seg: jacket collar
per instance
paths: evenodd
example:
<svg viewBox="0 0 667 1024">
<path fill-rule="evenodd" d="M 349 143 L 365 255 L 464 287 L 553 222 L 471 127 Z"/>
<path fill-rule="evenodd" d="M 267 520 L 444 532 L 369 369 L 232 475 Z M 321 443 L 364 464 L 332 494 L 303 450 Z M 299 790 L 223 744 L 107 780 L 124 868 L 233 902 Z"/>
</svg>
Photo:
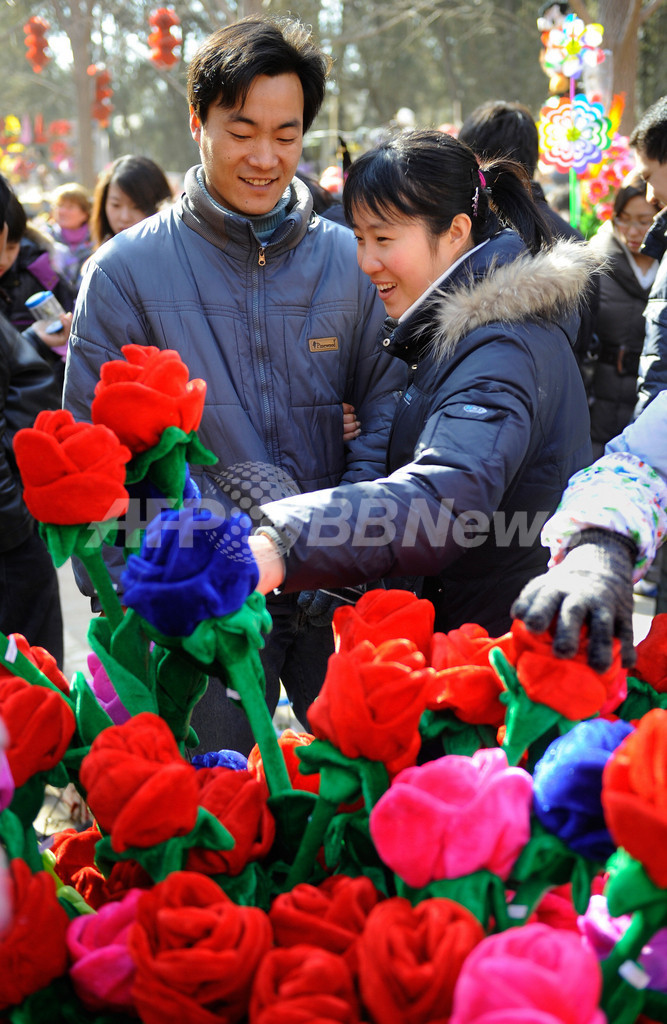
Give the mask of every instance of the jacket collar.
<svg viewBox="0 0 667 1024">
<path fill-rule="evenodd" d="M 409 362 L 417 360 L 427 348 L 432 349 L 436 362 L 450 357 L 461 339 L 476 329 L 497 322 L 517 323 L 537 318 L 559 322 L 577 310 L 594 271 L 600 268 L 602 260 L 589 246 L 579 241 L 561 240 L 532 257 L 514 231 L 504 230 L 468 260 L 464 261 L 444 283 L 445 287 L 432 293 L 412 316 L 398 324 L 391 320 L 385 321 L 382 344 L 387 351 Z"/>
<path fill-rule="evenodd" d="M 296 178 L 290 183 L 291 195 L 286 218 L 279 226 L 269 242 L 264 245 L 257 239 L 250 221 L 241 215 L 225 211 L 213 201 L 198 179 L 199 166 L 194 166 L 186 172 L 184 183 L 184 193 L 181 199 L 180 214 L 185 224 L 212 244 L 223 251 L 242 250 L 242 255 L 247 255 L 248 251 L 255 251 L 261 247 L 277 254 L 291 249 L 301 241 L 308 229 L 312 208 L 312 196 L 307 186 Z"/>
</svg>

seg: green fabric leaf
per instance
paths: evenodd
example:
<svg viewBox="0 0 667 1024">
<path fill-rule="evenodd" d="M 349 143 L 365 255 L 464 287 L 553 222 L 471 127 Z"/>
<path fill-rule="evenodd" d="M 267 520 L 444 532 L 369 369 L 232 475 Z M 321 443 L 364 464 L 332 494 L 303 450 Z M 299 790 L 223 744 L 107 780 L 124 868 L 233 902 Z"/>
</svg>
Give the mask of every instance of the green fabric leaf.
<svg viewBox="0 0 667 1024">
<path fill-rule="evenodd" d="M 484 869 L 458 878 L 438 880 L 418 890 L 411 888 L 396 875 L 396 890 L 398 895 L 409 899 L 413 906 L 428 898 L 446 898 L 465 906 L 480 922 L 486 930 L 503 931 L 512 924 L 507 913 L 504 884 L 498 876 Z"/>
</svg>

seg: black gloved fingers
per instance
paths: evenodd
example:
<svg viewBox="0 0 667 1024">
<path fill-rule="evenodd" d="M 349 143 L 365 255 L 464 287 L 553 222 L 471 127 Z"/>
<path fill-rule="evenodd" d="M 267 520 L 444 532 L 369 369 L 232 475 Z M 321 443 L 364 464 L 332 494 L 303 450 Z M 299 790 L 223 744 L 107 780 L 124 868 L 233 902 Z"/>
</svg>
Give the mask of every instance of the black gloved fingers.
<svg viewBox="0 0 667 1024">
<path fill-rule="evenodd" d="M 524 587 L 512 606 L 510 612 L 513 618 L 521 619 L 530 631 L 536 633 L 544 632 L 549 628 L 563 601 L 564 594 L 561 588 L 554 585 L 550 578 L 550 574 L 546 573 L 530 581 Z"/>
<path fill-rule="evenodd" d="M 598 672 L 606 671 L 610 666 L 612 661 L 614 629 L 614 616 L 607 606 L 599 606 L 593 610 L 590 617 L 589 636 L 587 647 L 587 660 L 589 665 Z"/>
<path fill-rule="evenodd" d="M 556 623 L 552 648 L 555 655 L 564 658 L 573 657 L 577 652 L 579 645 L 581 630 L 591 607 L 590 603 L 579 593 L 577 596 L 566 595 L 561 603 Z"/>
<path fill-rule="evenodd" d="M 624 668 L 631 668 L 636 664 L 637 655 L 634 643 L 634 634 L 632 618 L 632 610 L 629 614 L 624 615 L 618 623 L 616 632 L 621 641 L 621 663 Z"/>
</svg>

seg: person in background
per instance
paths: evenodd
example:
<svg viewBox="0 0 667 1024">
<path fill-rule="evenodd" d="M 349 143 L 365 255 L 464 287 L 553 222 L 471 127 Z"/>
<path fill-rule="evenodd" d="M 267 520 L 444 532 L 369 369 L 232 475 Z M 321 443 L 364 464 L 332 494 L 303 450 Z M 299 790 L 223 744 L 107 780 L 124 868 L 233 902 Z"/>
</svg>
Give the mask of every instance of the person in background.
<svg viewBox="0 0 667 1024">
<path fill-rule="evenodd" d="M 4 316 L 0 315 L 0 629 L 4 634 L 19 633 L 26 637 L 30 645 L 44 647 L 63 668 L 63 625 L 57 576 L 52 559 L 22 498 L 22 486 L 12 449 L 13 437 L 20 428 L 32 426 L 36 415 L 44 409 L 60 408 L 60 392 L 51 370 L 24 336 L 15 329 Z M 4 178 L 0 175 L 0 256 L 6 242 L 8 230 L 4 219 L 13 194 Z"/>
<path fill-rule="evenodd" d="M 529 182 L 520 164 L 501 159 L 479 163 L 473 150 L 452 137 L 434 130 L 405 132 L 361 156 L 350 168 L 343 194 L 346 217 L 357 239 L 358 262 L 375 286 L 386 310 L 383 346 L 409 369 L 409 384 L 396 411 L 389 442 L 386 476 L 363 484 L 348 483 L 262 505 L 267 521 L 249 540 L 260 567 L 259 589 L 340 586 L 405 575 L 424 577 L 422 595 L 435 605 L 435 629 L 445 632 L 468 622 L 478 623 L 496 637 L 509 628 L 511 601 L 547 561 L 539 540 L 540 525 L 555 508 L 566 479 L 590 460 L 589 418 L 583 383 L 570 345 L 579 323 L 577 310 L 597 259 L 586 244 L 563 240 L 552 246 L 549 231 L 531 195 Z"/>
<path fill-rule="evenodd" d="M 554 238 L 583 240 L 583 235 L 549 205 L 541 185 L 535 179 L 539 155 L 539 136 L 536 123 L 529 108 L 519 102 L 496 100 L 482 103 L 468 115 L 459 129 L 458 138 L 471 147 L 480 159 L 487 160 L 496 157 L 503 157 L 518 161 L 524 168 L 530 179 L 533 197 Z M 590 358 L 589 354 L 594 346 L 594 319 L 599 301 L 597 277 L 593 277 L 581 312 L 581 322 L 579 332 L 574 344 L 574 351 L 583 376 L 588 377 L 586 366 Z"/>
<path fill-rule="evenodd" d="M 605 271 L 600 277 L 599 306 L 595 320 L 595 330 L 599 343 L 592 382 L 591 435 L 594 459 L 603 454 L 605 444 L 622 431 L 632 419 L 636 402 L 637 376 L 645 329 L 643 314 L 657 270 L 658 261 L 641 251 L 643 240 L 660 208 L 657 202 L 648 202 L 646 195 L 646 182 L 634 171 L 624 181 L 615 196 L 612 219 L 604 223 L 589 243 L 606 261 Z"/>
<path fill-rule="evenodd" d="M 173 198 L 171 188 L 163 171 L 153 160 L 144 156 L 124 155 L 117 159 L 99 175 L 94 190 L 90 226 L 93 244 L 95 250 L 112 237 L 156 213 L 162 203 Z"/>
<path fill-rule="evenodd" d="M 646 375 L 639 389 L 638 415 L 625 431 L 607 443 L 604 455 L 587 469 L 577 473 L 569 483 L 555 515 L 544 525 L 543 543 L 551 549 L 551 569 L 525 586 L 512 610 L 534 632 L 554 631 L 553 651 L 561 657 L 571 657 L 578 650 L 582 627 L 588 630 L 587 655 L 589 663 L 601 672 L 611 664 L 613 637 L 620 638 L 623 665 L 631 668 L 635 660 L 633 641 L 633 585 L 646 575 L 667 532 L 667 284 L 667 94 L 654 103 L 644 114 L 630 136 L 637 169 L 646 184 L 646 199 L 651 204 L 655 199 L 662 208 L 644 240 L 642 251 L 660 261 L 645 311 L 646 330 L 642 360 Z M 657 604 L 659 614 L 666 595 L 664 557 Z"/>
<path fill-rule="evenodd" d="M 25 304 L 31 295 L 44 290 L 51 291 L 67 313 L 74 309 L 75 292 L 55 268 L 54 244 L 49 236 L 27 220 L 25 210 L 13 191 L 6 209 L 7 240 L 0 258 L 0 311 L 18 331 L 22 331 L 34 323 L 34 318 Z"/>
<path fill-rule="evenodd" d="M 302 156 L 303 138 L 323 102 L 330 59 L 313 41 L 309 30 L 297 21 L 252 17 L 223 27 L 202 43 L 187 68 L 190 128 L 202 161 L 186 173 L 184 194 L 157 215 L 119 234 L 93 254 L 77 303 L 66 375 L 65 404 L 78 419 L 87 419 L 102 362 L 120 358 L 120 346 L 131 343 L 178 351 L 193 377 L 206 380 L 206 401 L 199 432 L 202 443 L 218 457 L 218 465 L 192 472 L 204 498 L 223 510 L 242 509 L 258 522 L 261 499 L 381 475 L 384 470 L 386 443 L 398 393 L 405 384 L 406 371 L 377 344 L 383 309 L 374 288 L 356 265 L 356 242 L 350 230 L 313 214 L 311 191 L 295 175 Z M 260 654 L 266 677 L 267 703 L 273 713 L 283 683 L 300 723 L 320 688 L 333 647 L 332 623 L 316 624 L 292 595 L 271 595 L 267 603 L 274 625 Z M 228 700 L 224 689 L 215 679 L 195 708 L 192 722 L 203 752 L 230 746 L 247 754 L 254 741 L 242 712 Z M 356 411 L 362 427 L 347 444 L 343 439 L 344 403 Z"/>
<path fill-rule="evenodd" d="M 82 185 L 75 182 L 71 182 L 58 186 L 51 195 L 51 217 L 45 226 L 56 242 L 60 244 L 61 259 L 57 268 L 74 290 L 78 291 L 82 266 L 92 250 L 92 241 L 90 233 L 91 200 L 88 190 Z"/>
</svg>

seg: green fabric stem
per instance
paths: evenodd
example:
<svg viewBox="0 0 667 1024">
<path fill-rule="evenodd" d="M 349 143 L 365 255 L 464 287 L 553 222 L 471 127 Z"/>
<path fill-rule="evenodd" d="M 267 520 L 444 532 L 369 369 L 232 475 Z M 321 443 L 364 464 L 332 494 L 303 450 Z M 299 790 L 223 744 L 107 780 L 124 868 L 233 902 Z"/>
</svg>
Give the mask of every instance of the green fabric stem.
<svg viewBox="0 0 667 1024">
<path fill-rule="evenodd" d="M 76 553 L 83 563 L 101 603 L 104 613 L 109 622 L 112 632 L 122 623 L 124 615 L 120 601 L 111 581 L 109 573 L 103 559 L 100 548 L 93 548 L 82 545 L 77 545 Z"/>
<path fill-rule="evenodd" d="M 547 705 L 532 701 L 526 694 L 513 667 L 508 661 L 500 648 L 496 647 L 489 652 L 489 661 L 504 687 L 504 691 L 498 699 L 507 706 L 505 726 L 506 730 L 502 748 L 506 753 L 509 765 L 518 765 L 530 745 L 541 737 L 553 726 L 557 726 L 561 734 L 570 730 L 577 723 L 568 719 Z"/>
</svg>

